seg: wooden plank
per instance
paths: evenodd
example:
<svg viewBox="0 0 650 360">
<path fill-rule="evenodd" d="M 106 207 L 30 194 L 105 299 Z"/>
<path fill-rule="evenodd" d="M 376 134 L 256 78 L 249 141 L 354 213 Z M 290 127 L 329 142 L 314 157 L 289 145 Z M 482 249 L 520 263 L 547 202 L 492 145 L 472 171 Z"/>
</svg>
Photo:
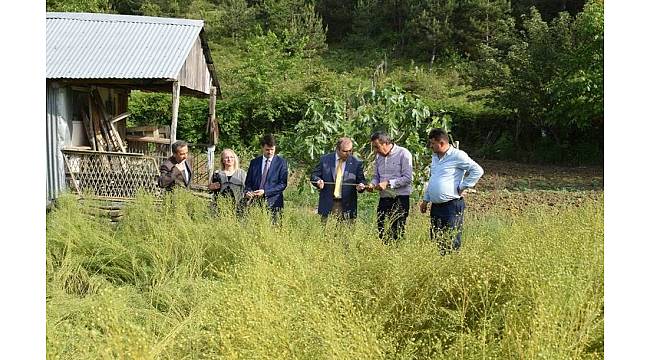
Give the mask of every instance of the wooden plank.
<svg viewBox="0 0 650 360">
<path fill-rule="evenodd" d="M 82 108 L 81 110 L 82 116 L 83 125 L 85 129 L 88 139 L 93 150 L 97 150 L 96 142 L 94 132 L 92 126 L 92 124 L 90 120 L 86 110 Z"/>
<path fill-rule="evenodd" d="M 153 126 L 147 125 L 149 126 L 141 126 L 131 127 L 127 128 L 127 132 L 151 132 L 158 131 L 158 127 L 157 126 Z"/>
<path fill-rule="evenodd" d="M 91 96 L 93 99 L 101 128 L 104 135 L 107 143 L 109 146 L 109 150 L 113 151 L 115 147 L 116 149 L 115 143 L 109 128 L 108 129 L 107 123 L 110 116 L 106 111 L 99 91 L 96 88 L 91 91 Z"/>
<path fill-rule="evenodd" d="M 93 109 L 93 113 L 94 123 L 97 128 L 100 129 L 100 133 L 105 144 L 107 151 L 114 151 L 113 142 L 108 131 L 104 120 L 97 106 L 96 101 L 93 101 L 94 104 Z"/>
<path fill-rule="evenodd" d="M 170 126 L 168 125 L 163 125 L 158 128 L 159 134 L 161 138 L 165 138 L 170 139 Z"/>
<path fill-rule="evenodd" d="M 179 106 L 180 96 L 180 83 L 174 80 L 172 88 L 172 113 L 171 132 L 170 137 L 172 145 L 176 140 L 177 129 L 178 117 Z M 171 155 L 171 145 L 168 153 Z"/>
<path fill-rule="evenodd" d="M 144 137 L 139 136 L 127 135 L 127 138 L 126 136 L 127 141 L 144 142 L 152 143 L 165 144 L 171 144 L 171 139 L 162 138 L 148 137 L 144 136 Z"/>
<path fill-rule="evenodd" d="M 62 153 L 81 154 L 97 154 L 98 152 L 99 151 L 85 150 L 79 149 L 77 148 L 67 147 L 61 150 Z M 103 155 L 117 155 L 129 157 L 142 157 L 146 156 L 144 154 L 136 153 L 109 152 L 103 151 L 100 153 Z"/>
<path fill-rule="evenodd" d="M 119 134 L 113 124 L 110 120 L 111 118 L 110 114 L 106 110 L 102 100 L 101 95 L 97 89 L 92 89 L 91 96 L 93 97 L 99 117 L 100 121 L 100 125 L 102 129 L 105 134 L 110 152 L 118 149 L 124 152 L 126 152 L 124 145 L 119 138 Z M 118 116 L 124 115 L 123 113 Z"/>
<path fill-rule="evenodd" d="M 112 134 L 115 138 L 119 147 L 122 152 L 126 152 L 126 147 L 121 139 L 118 131 L 113 122 L 111 122 L 109 123 L 112 131 Z"/>
<path fill-rule="evenodd" d="M 92 125 L 95 141 L 96 139 L 96 150 L 101 151 L 108 151 L 107 146 L 102 134 L 98 119 L 97 118 L 92 99 L 91 97 L 88 98 L 89 104 L 89 111 L 90 121 Z"/>
<path fill-rule="evenodd" d="M 78 184 L 70 165 L 68 160 L 66 156 L 63 156 L 65 166 L 68 170 L 68 172 L 70 175 L 72 179 L 72 182 L 74 186 L 77 193 L 77 194 L 81 194 L 81 192 Z"/>
<path fill-rule="evenodd" d="M 210 89 L 209 115 L 207 127 L 207 131 L 210 145 L 214 145 L 218 142 L 219 132 L 218 124 L 216 120 L 216 87 L 212 86 Z"/>
<path fill-rule="evenodd" d="M 121 120 L 122 120 L 131 115 L 131 113 L 127 112 L 120 114 L 115 117 L 114 117 L 109 121 L 113 124 Z"/>
</svg>

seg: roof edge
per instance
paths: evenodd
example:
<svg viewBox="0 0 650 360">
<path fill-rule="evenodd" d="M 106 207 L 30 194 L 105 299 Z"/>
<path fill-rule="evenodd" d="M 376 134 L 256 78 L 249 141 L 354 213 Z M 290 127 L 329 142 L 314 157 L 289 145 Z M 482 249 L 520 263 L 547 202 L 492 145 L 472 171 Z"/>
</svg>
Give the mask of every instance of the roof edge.
<svg viewBox="0 0 650 360">
<path fill-rule="evenodd" d="M 60 12 L 46 12 L 46 19 L 59 19 L 85 21 L 96 21 L 119 22 L 145 23 L 150 24 L 163 24 L 187 26 L 204 27 L 204 21 L 202 20 L 179 18 L 170 18 L 132 15 L 109 14 L 101 13 Z"/>
</svg>

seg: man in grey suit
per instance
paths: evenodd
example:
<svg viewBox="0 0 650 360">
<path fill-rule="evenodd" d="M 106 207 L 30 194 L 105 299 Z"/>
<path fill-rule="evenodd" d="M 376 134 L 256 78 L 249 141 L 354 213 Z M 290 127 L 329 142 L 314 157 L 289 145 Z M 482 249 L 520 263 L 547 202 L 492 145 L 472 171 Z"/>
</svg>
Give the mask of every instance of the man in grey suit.
<svg viewBox="0 0 650 360">
<path fill-rule="evenodd" d="M 337 140 L 336 151 L 322 156 L 319 163 L 313 171 L 311 177 L 312 184 L 319 189 L 319 198 L 318 211 L 324 223 L 331 213 L 339 220 L 346 220 L 351 221 L 357 217 L 357 193 L 363 192 L 365 188 L 365 177 L 363 171 L 363 162 L 352 155 L 353 145 L 351 138 L 344 137 Z"/>
</svg>

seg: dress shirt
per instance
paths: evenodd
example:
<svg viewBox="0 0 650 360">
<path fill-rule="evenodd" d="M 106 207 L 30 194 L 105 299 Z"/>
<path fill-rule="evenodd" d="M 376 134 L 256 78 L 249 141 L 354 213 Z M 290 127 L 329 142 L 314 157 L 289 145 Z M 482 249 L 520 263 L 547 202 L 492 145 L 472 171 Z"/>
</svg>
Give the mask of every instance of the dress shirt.
<svg viewBox="0 0 650 360">
<path fill-rule="evenodd" d="M 424 201 L 438 204 L 459 198 L 459 189 L 463 190 L 467 188 L 473 187 L 484 173 L 483 169 L 463 151 L 450 146 L 448 150 L 441 159 L 437 154 L 433 155 L 430 167 L 430 178 L 424 196 Z"/>
<path fill-rule="evenodd" d="M 266 157 L 262 156 L 261 174 L 263 174 L 266 161 L 267 160 L 269 160 L 268 166 L 270 167 L 274 156 L 271 156 L 271 157 L 267 159 Z"/>
<path fill-rule="evenodd" d="M 183 167 L 185 168 L 183 172 L 182 172 L 184 177 L 185 183 L 186 185 L 189 181 L 189 168 L 186 160 L 184 161 L 183 162 Z"/>
<path fill-rule="evenodd" d="M 410 195 L 412 191 L 413 172 L 412 163 L 412 154 L 405 148 L 393 144 L 392 148 L 386 157 L 380 154 L 376 154 L 375 165 L 375 172 L 371 184 L 376 185 L 381 182 L 385 181 L 389 182 L 390 189 L 384 190 L 380 192 L 380 197 L 392 197 L 402 195 Z"/>
</svg>

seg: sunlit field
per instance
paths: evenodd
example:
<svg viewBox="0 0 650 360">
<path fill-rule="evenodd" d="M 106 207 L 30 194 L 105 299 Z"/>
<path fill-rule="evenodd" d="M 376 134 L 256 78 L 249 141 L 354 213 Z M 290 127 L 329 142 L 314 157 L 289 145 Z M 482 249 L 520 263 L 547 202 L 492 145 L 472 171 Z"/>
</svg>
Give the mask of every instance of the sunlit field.
<svg viewBox="0 0 650 360">
<path fill-rule="evenodd" d="M 600 359 L 604 358 L 603 251 L 604 244 L 602 195 L 577 207 L 551 208 L 532 205 L 522 212 L 488 211 L 467 213 L 461 252 L 442 257 L 428 238 L 428 218 L 412 209 L 403 241 L 387 246 L 377 238 L 373 207 L 363 211 L 354 226 L 339 225 L 332 220 L 324 227 L 308 205 L 289 201 L 280 226 L 273 226 L 267 213 L 253 208 L 245 218 L 238 219 L 224 203 L 216 216 L 206 200 L 182 191 L 158 201 L 142 195 L 125 208 L 122 220 L 115 225 L 103 218 L 92 216 L 74 197 L 64 196 L 47 216 L 47 357 L 54 359 L 200 359 L 221 358 L 254 359 L 433 359 Z"/>
</svg>

